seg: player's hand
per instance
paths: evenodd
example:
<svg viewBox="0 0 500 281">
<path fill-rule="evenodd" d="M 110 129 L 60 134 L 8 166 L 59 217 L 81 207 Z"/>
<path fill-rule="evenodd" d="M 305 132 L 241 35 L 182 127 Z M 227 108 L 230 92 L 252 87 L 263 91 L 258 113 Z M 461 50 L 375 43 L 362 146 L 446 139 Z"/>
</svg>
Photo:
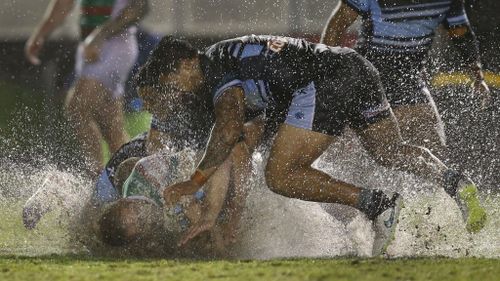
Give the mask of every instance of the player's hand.
<svg viewBox="0 0 500 281">
<path fill-rule="evenodd" d="M 39 53 L 43 46 L 45 41 L 43 37 L 39 36 L 35 36 L 29 38 L 25 45 L 25 49 L 24 50 L 26 59 L 32 64 L 34 65 L 38 65 L 42 62 L 39 58 Z"/>
<path fill-rule="evenodd" d="M 206 232 L 210 230 L 214 227 L 216 221 L 212 220 L 207 220 L 203 218 L 201 218 L 199 222 L 190 227 L 186 232 L 181 238 L 178 243 L 178 247 L 183 247 L 188 244 L 191 240 L 195 238 L 201 234 Z"/>
<path fill-rule="evenodd" d="M 475 80 L 473 84 L 473 92 L 475 97 L 481 97 L 481 109 L 485 109 L 489 108 L 492 104 L 492 98 L 491 93 L 488 86 L 484 80 L 480 79 L 481 80 Z"/>
<path fill-rule="evenodd" d="M 93 63 L 99 60 L 101 49 L 99 44 L 94 40 L 90 42 L 84 40 L 83 53 L 84 59 L 86 63 Z"/>
<path fill-rule="evenodd" d="M 200 188 L 197 184 L 190 180 L 187 181 L 175 184 L 172 185 L 168 187 L 163 191 L 163 195 L 165 202 L 168 206 L 172 206 L 176 204 L 174 203 L 177 203 L 181 196 L 191 194 L 195 192 Z"/>
</svg>

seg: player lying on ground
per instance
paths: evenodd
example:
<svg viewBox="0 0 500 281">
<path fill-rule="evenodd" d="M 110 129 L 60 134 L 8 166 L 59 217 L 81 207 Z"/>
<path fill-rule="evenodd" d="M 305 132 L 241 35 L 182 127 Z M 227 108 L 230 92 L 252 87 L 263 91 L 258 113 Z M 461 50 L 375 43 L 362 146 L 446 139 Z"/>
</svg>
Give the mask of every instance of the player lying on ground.
<svg viewBox="0 0 500 281">
<path fill-rule="evenodd" d="M 155 114 L 152 119 L 149 132 L 138 136 L 126 144 L 122 145 L 113 155 L 101 172 L 96 184 L 96 188 L 93 200 L 98 204 L 104 203 L 116 200 L 120 197 L 121 191 L 114 186 L 119 187 L 128 176 L 135 163 L 129 161 L 130 168 L 126 174 L 120 176 L 115 179 L 116 170 L 121 163 L 129 158 L 142 158 L 155 153 L 166 147 L 176 150 L 181 150 L 185 148 L 190 148 L 197 151 L 204 147 L 208 138 L 210 129 L 213 124 L 213 117 L 195 112 L 189 112 L 190 108 L 182 107 L 169 108 L 162 107 L 158 108 L 153 104 L 145 102 L 146 109 Z M 23 221 L 26 228 L 30 229 L 34 228 L 42 217 L 54 207 L 67 200 L 64 189 L 59 188 L 54 190 L 53 186 L 66 186 L 64 180 L 56 175 L 50 175 L 32 197 L 28 199 L 23 209 Z M 196 110 L 198 101 L 192 97 L 186 96 L 183 103 L 192 105 Z"/>
<path fill-rule="evenodd" d="M 235 169 L 231 162 L 239 161 L 236 147 L 231 159 L 225 162 L 207 185 L 191 196 L 180 197 L 166 202 L 163 198 L 163 188 L 170 183 L 178 182 L 193 172 L 193 157 L 196 158 L 196 152 L 188 149 L 173 153 L 169 150 L 163 151 L 142 159 L 137 162 L 132 172 L 121 188 L 122 192 L 122 198 L 108 205 L 98 220 L 98 232 L 103 242 L 116 246 L 132 246 L 143 242 L 150 243 L 156 239 L 169 249 L 168 253 L 177 256 L 187 254 L 228 256 L 226 249 L 235 241 L 237 229 L 246 192 L 243 188 L 245 181 L 235 176 L 242 173 Z M 183 234 L 189 231 L 189 227 L 198 223 L 200 219 L 213 221 L 209 235 L 201 240 L 193 241 L 186 247 L 180 248 L 176 247 Z M 207 208 L 217 211 L 214 217 L 202 216 Z M 121 173 L 121 168 L 128 165 L 125 161 L 116 172 Z"/>
<path fill-rule="evenodd" d="M 344 204 L 358 209 L 374 222 L 376 233 L 373 254 L 377 255 L 384 251 L 394 231 L 402 200 L 398 194 L 389 196 L 380 191 L 359 187 L 336 179 L 310 166 L 342 132 L 345 127 L 350 127 L 357 133 L 367 151 L 382 165 L 413 173 L 440 184 L 454 197 L 459 189 L 476 188 L 471 181 L 461 174 L 448 168 L 425 148 L 405 144 L 401 139 L 399 129 L 383 91 L 377 71 L 368 61 L 352 50 L 345 48 L 336 48 L 292 38 L 265 36 L 246 36 L 221 42 L 211 46 L 204 52 L 199 52 L 187 42 L 165 37 L 160 43 L 139 75 L 138 86 L 164 88 L 160 96 L 149 96 L 145 93 L 141 96 L 152 101 L 170 102 L 181 105 L 180 97 L 194 93 L 205 100 L 205 107 L 199 111 L 215 113 L 216 121 L 204 156 L 190 180 L 165 189 L 168 196 L 193 193 L 201 187 L 227 158 L 234 146 L 240 144 L 245 122 L 265 110 L 268 124 L 276 123 L 280 126 L 275 136 L 266 170 L 266 180 L 269 188 L 282 195 L 312 201 Z M 476 198 L 465 196 L 459 200 L 462 207 L 484 213 Z M 480 229 L 484 223 L 485 217 L 469 216 L 468 223 Z M 187 238 L 194 237 L 206 229 L 200 227 Z"/>
<path fill-rule="evenodd" d="M 177 175 L 183 173 L 192 173 L 193 169 L 188 169 L 184 164 L 190 165 L 194 160 L 181 161 L 174 155 L 188 151 L 192 151 L 191 156 L 199 160 L 200 155 L 195 152 L 205 145 L 209 130 L 213 120 L 209 114 L 201 113 L 202 118 L 196 118 L 201 112 L 195 111 L 187 116 L 180 114 L 175 114 L 174 109 L 159 108 L 151 107 L 146 100 L 146 109 L 156 114 L 152 121 L 151 128 L 148 134 L 142 134 L 120 148 L 111 158 L 96 185 L 96 189 L 93 198 L 94 204 L 101 207 L 107 203 L 121 200 L 108 210 L 113 214 L 107 216 L 108 220 L 117 215 L 115 208 L 127 213 L 132 212 L 148 202 L 136 197 L 140 194 L 155 198 L 156 202 L 160 202 L 158 190 L 158 177 L 161 177 L 160 182 L 171 183 Z M 189 220 L 178 220 L 182 225 L 189 226 L 186 221 L 207 225 L 212 229 L 211 233 L 218 233 L 221 229 L 216 223 L 223 205 L 225 216 L 223 231 L 226 239 L 217 239 L 217 253 L 221 254 L 224 245 L 233 241 L 237 231 L 239 220 L 246 196 L 246 192 L 243 188 L 250 167 L 236 164 L 250 162 L 243 157 L 249 157 L 249 152 L 235 148 L 231 159 L 222 171 L 223 178 L 211 186 L 216 186 L 214 191 L 206 187 L 208 196 L 202 205 L 200 200 L 191 202 L 186 208 L 187 212 L 176 213 L 177 218 L 185 213 Z M 50 183 L 43 185 L 29 200 L 24 207 L 23 214 L 24 225 L 28 228 L 34 228 L 42 216 L 49 210 L 47 203 L 48 196 L 59 197 L 60 201 L 64 201 L 64 195 L 61 189 L 51 195 Z M 115 228 L 105 228 L 102 232 L 107 234 L 103 236 L 105 241 L 112 244 L 125 243 L 131 239 L 120 240 L 120 235 L 109 236 L 108 233 L 120 231 Z M 201 209 L 202 213 L 207 207 L 211 210 L 210 214 L 203 216 L 203 221 L 196 219 L 199 213 L 191 211 Z M 136 168 L 123 188 L 122 186 L 135 164 Z M 182 198 L 171 199 L 170 207 Z M 196 100 L 183 100 L 192 105 L 196 104 Z M 200 106 L 194 106 L 183 111 L 185 113 L 192 109 L 196 109 Z M 150 238 L 159 233 L 152 233 L 145 231 Z M 178 236 L 185 230 L 177 228 Z M 167 161 L 165 165 L 157 165 L 163 160 Z M 141 88 L 141 92 L 154 89 Z M 172 167 L 171 161 L 179 164 Z M 58 179 L 51 179 L 48 181 L 53 183 Z M 225 193 L 231 194 L 226 200 Z M 176 231 L 170 228 L 169 233 Z M 163 149 L 163 154 L 157 151 Z M 213 237 L 222 237 L 220 234 Z M 131 209 L 127 212 L 129 204 Z M 253 147 L 254 143 L 247 146 Z M 153 183 L 149 184 L 150 179 Z"/>
</svg>

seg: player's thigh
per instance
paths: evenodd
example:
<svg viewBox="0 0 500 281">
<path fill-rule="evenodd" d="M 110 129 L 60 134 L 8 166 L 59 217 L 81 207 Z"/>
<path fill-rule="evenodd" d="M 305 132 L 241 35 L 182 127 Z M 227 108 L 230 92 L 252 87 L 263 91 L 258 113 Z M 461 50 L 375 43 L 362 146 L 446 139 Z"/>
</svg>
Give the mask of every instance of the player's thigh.
<svg viewBox="0 0 500 281">
<path fill-rule="evenodd" d="M 286 124 L 282 124 L 279 129 L 274 140 L 266 169 L 266 176 L 286 176 L 286 174 L 303 167 L 309 167 L 315 160 L 317 160 L 335 139 L 331 136 L 305 129 L 299 128 Z"/>
<path fill-rule="evenodd" d="M 102 98 L 102 103 L 98 105 L 98 108 L 96 113 L 99 125 L 101 129 L 103 134 L 110 145 L 114 146 L 118 145 L 119 146 L 124 139 L 124 120 L 123 103 L 122 98 L 116 98 L 106 93 L 106 96 Z"/>
<path fill-rule="evenodd" d="M 100 82 L 94 79 L 88 78 L 79 78 L 76 82 L 74 87 L 70 90 L 66 99 L 65 108 L 67 113 L 73 116 L 78 116 L 82 118 L 89 118 L 95 115 L 96 111 L 100 108 L 100 104 L 102 103 L 102 96 L 100 93 L 104 88 Z"/>
</svg>

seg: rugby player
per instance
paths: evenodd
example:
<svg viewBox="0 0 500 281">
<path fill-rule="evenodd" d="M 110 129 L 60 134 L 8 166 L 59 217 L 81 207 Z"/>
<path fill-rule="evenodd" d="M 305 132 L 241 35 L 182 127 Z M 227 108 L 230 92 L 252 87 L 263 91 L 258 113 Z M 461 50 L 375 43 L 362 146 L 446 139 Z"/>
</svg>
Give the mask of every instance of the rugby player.
<svg viewBox="0 0 500 281">
<path fill-rule="evenodd" d="M 173 152 L 188 148 L 194 150 L 201 150 L 205 145 L 214 119 L 209 116 L 201 116 L 189 111 L 189 108 L 178 107 L 184 109 L 182 114 L 177 110 L 167 110 L 167 108 L 152 105 L 146 100 L 144 105 L 153 115 L 149 131 L 139 135 L 127 143 L 123 144 L 111 157 L 97 179 L 92 200 L 94 205 L 101 205 L 118 200 L 122 195 L 121 185 L 128 177 L 136 162 L 144 157 L 152 155 L 167 147 Z M 44 215 L 52 209 L 50 201 L 62 201 L 60 200 L 48 200 L 48 197 L 64 197 L 60 191 L 53 192 L 51 187 L 65 181 L 55 176 L 49 176 L 31 198 L 27 200 L 23 209 L 23 221 L 26 228 L 33 229 Z M 183 101 L 194 106 L 191 108 L 197 108 L 196 101 L 188 98 Z M 144 88 L 140 91 L 147 91 L 150 89 Z"/>
<path fill-rule="evenodd" d="M 199 190 L 193 195 L 167 201 L 163 199 L 162 187 L 185 178 L 193 171 L 193 161 L 189 159 L 196 156 L 196 152 L 191 150 L 184 150 L 173 153 L 168 149 L 142 159 L 136 164 L 131 174 L 122 186 L 122 198 L 106 206 L 98 221 L 98 232 L 102 241 L 113 246 L 130 246 L 136 243 L 159 241 L 177 256 L 187 254 L 224 256 L 228 254 L 227 249 L 235 240 L 237 226 L 242 207 L 241 202 L 237 203 L 235 199 L 244 191 L 234 189 L 243 186 L 238 184 L 229 184 L 231 171 L 230 162 L 225 162 L 211 180 L 204 188 Z M 203 215 L 206 209 L 217 209 L 214 217 L 209 219 L 214 221 L 210 228 L 210 239 L 192 241 L 188 247 L 178 248 L 178 242 L 184 233 L 188 232 L 190 226 L 198 224 L 201 219 L 206 220 L 208 215 Z"/>
<path fill-rule="evenodd" d="M 148 12 L 148 0 L 83 0 L 78 2 L 80 6 L 80 26 L 81 40 L 76 55 L 76 81 L 73 88 L 68 95 L 65 108 L 68 117 L 75 129 L 77 136 L 81 142 L 91 176 L 96 174 L 102 169 L 102 156 L 100 142 L 102 137 L 108 144 L 112 152 L 116 151 L 128 138 L 123 127 L 123 112 L 122 107 L 124 84 L 136 60 L 138 53 L 135 24 Z M 25 48 L 25 55 L 32 64 L 40 64 L 39 53 L 46 39 L 54 29 L 61 25 L 74 6 L 75 0 L 53 0 L 48 7 L 44 17 L 27 42 Z"/>
<path fill-rule="evenodd" d="M 402 203 L 401 197 L 397 194 L 390 196 L 378 190 L 363 188 L 341 181 L 310 166 L 342 132 L 345 127 L 351 127 L 358 135 L 367 151 L 382 165 L 407 171 L 441 184 L 453 193 L 464 188 L 475 190 L 474 184 L 463 175 L 448 168 L 425 148 L 406 144 L 401 140 L 399 129 L 383 91 L 377 71 L 368 61 L 352 50 L 345 48 L 336 48 L 292 38 L 253 35 L 219 42 L 201 53 L 187 42 L 164 37 L 141 72 L 146 74 L 139 77 L 138 85 L 165 88 L 163 95 L 143 97 L 160 101 L 178 102 L 179 93 L 194 93 L 206 101 L 207 108 L 199 109 L 214 111 L 216 120 L 206 151 L 195 172 L 188 181 L 166 188 L 166 194 L 190 194 L 199 189 L 226 159 L 235 145 L 240 145 L 245 122 L 265 111 L 267 124 L 277 123 L 279 127 L 275 136 L 266 169 L 266 181 L 270 189 L 285 196 L 312 201 L 344 204 L 359 209 L 373 221 L 376 234 L 373 251 L 374 256 L 384 252 L 394 230 Z M 478 205 L 477 198 L 467 197 L 462 199 L 464 208 L 476 208 L 484 212 Z M 473 227 L 482 228 L 485 217 L 469 216 L 468 223 Z M 199 228 L 186 238 L 192 238 L 206 229 Z"/>
<path fill-rule="evenodd" d="M 476 38 L 470 26 L 464 7 L 464 0 L 418 0 L 414 1 L 400 0 L 342 0 L 335 9 L 325 28 L 322 37 L 322 43 L 333 46 L 341 45 L 341 41 L 349 26 L 361 15 L 363 21 L 361 33 L 355 49 L 372 63 L 378 70 L 389 101 L 400 126 L 403 138 L 412 144 L 427 147 L 435 154 L 444 159 L 446 142 L 444 128 L 435 104 L 425 81 L 425 63 L 437 28 L 442 25 L 446 27 L 452 43 L 461 54 L 462 62 L 474 80 L 473 86 L 476 93 L 483 96 L 483 106 L 487 106 L 490 96 L 488 87 L 484 80 Z"/>
</svg>

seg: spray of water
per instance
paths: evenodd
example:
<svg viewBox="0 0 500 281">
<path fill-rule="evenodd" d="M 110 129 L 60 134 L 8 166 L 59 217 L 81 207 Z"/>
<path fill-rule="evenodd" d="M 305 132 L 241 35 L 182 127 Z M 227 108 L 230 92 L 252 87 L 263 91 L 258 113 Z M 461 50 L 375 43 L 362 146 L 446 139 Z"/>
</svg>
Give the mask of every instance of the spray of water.
<svg viewBox="0 0 500 281">
<path fill-rule="evenodd" d="M 402 212 L 394 241 L 387 251 L 393 257 L 412 256 L 438 256 L 461 257 L 467 256 L 500 257 L 500 199 L 497 194 L 487 194 L 483 197 L 489 217 L 486 227 L 479 234 L 471 235 L 466 232 L 457 205 L 439 188 L 409 175 L 377 166 L 360 147 L 359 142 L 352 136 L 348 135 L 330 149 L 315 165 L 340 179 L 367 187 L 400 192 L 405 198 L 405 207 Z M 89 181 L 74 172 L 63 172 L 50 165 L 34 168 L 3 161 L 0 176 L 1 193 L 0 208 L 4 222 L 0 227 L 0 254 L 19 255 L 36 255 L 74 253 L 110 254 L 109 249 L 99 249 L 100 245 L 90 230 L 92 223 L 87 215 L 93 186 Z M 356 210 L 341 205 L 321 204 L 286 198 L 269 191 L 265 185 L 263 175 L 264 157 L 257 153 L 254 157 L 254 175 L 249 187 L 249 194 L 242 222 L 240 238 L 233 249 L 233 256 L 237 258 L 313 257 L 350 256 L 368 256 L 371 250 L 373 235 L 369 221 Z M 33 231 L 23 228 L 21 216 L 23 204 L 34 200 L 48 212 Z M 42 185 L 44 190 L 37 190 Z"/>
</svg>

